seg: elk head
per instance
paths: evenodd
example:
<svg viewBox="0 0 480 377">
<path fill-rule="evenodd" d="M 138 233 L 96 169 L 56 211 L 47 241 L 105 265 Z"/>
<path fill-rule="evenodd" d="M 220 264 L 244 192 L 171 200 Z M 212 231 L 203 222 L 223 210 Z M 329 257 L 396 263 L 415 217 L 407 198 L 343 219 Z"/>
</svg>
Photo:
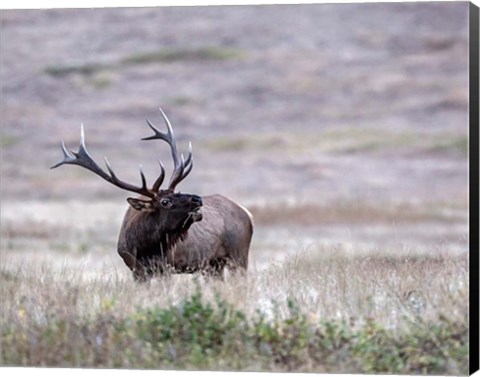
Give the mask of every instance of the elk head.
<svg viewBox="0 0 480 377">
<path fill-rule="evenodd" d="M 157 139 L 164 140 L 170 146 L 174 167 L 168 187 L 164 191 L 160 189 L 165 177 L 165 170 L 163 164 L 159 161 L 161 171 L 151 188 L 147 187 L 145 176 L 140 166 L 141 186 L 136 186 L 119 179 L 105 157 L 105 162 L 108 172 L 101 168 L 92 158 L 86 149 L 83 125 L 81 127 L 81 139 L 79 148 L 77 152 L 72 150 L 68 152 L 62 140 L 62 148 L 64 156 L 63 160 L 51 167 L 52 169 L 65 164 L 77 165 L 89 170 L 115 186 L 142 195 L 138 198 L 128 198 L 127 200 L 133 209 L 142 212 L 144 216 L 154 219 L 159 229 L 166 232 L 186 231 L 193 222 L 202 220 L 200 209 L 202 205 L 202 198 L 197 195 L 175 193 L 176 186 L 191 172 L 193 165 L 192 149 L 190 144 L 187 158 L 178 154 L 176 143 L 171 125 L 164 112 L 160 110 L 167 126 L 167 133 L 161 132 L 147 120 L 148 126 L 154 131 L 154 135 L 141 140 L 153 140 Z"/>
</svg>

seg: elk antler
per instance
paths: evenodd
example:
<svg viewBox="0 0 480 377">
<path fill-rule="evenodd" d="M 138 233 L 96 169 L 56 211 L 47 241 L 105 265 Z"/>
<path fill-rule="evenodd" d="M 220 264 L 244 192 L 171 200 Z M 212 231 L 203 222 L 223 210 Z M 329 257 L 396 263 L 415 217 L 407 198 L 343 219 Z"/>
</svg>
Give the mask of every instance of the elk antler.
<svg viewBox="0 0 480 377">
<path fill-rule="evenodd" d="M 161 173 L 153 185 L 152 189 L 148 189 L 145 176 L 140 165 L 140 171 L 142 183 L 142 187 L 135 186 L 121 180 L 115 174 L 108 161 L 105 156 L 105 163 L 108 170 L 109 174 L 104 171 L 90 156 L 85 146 L 85 139 L 83 125 L 81 125 L 81 138 L 78 152 L 71 150 L 71 155 L 67 150 L 62 139 L 62 149 L 64 156 L 63 160 L 51 167 L 51 169 L 56 168 L 64 164 L 69 164 L 81 166 L 91 171 L 117 187 L 143 195 L 153 199 L 157 193 L 158 189 L 163 181 L 165 173 L 162 163 L 159 160 L 161 171 Z"/>
<path fill-rule="evenodd" d="M 189 145 L 189 151 L 186 161 L 184 158 L 183 154 L 179 156 L 177 150 L 176 142 L 174 136 L 172 127 L 167 117 L 160 107 L 160 111 L 164 119 L 167 126 L 167 133 L 164 133 L 158 130 L 148 119 L 146 120 L 149 127 L 155 132 L 153 136 L 142 138 L 142 140 L 151 140 L 160 139 L 166 141 L 170 146 L 174 165 L 174 169 L 170 180 L 168 189 L 173 191 L 178 184 L 189 174 L 193 167 L 192 147 L 190 142 Z"/>
</svg>

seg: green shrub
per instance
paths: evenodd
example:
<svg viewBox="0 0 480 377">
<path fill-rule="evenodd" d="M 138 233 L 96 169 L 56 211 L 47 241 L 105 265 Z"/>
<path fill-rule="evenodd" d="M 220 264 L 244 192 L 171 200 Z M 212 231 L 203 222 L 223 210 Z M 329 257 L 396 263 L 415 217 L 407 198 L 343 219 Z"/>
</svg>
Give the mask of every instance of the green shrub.
<svg viewBox="0 0 480 377">
<path fill-rule="evenodd" d="M 250 318 L 217 295 L 213 302 L 204 299 L 199 286 L 194 293 L 177 304 L 165 307 L 138 308 L 134 313 L 123 317 L 114 311 L 114 304 L 104 308 L 105 312 L 92 317 L 60 317 L 32 323 L 24 314 L 18 323 L 2 324 L 2 365 L 132 368 L 288 371 L 359 373 L 457 374 L 468 373 L 468 321 L 456 322 L 443 317 L 433 322 L 425 322 L 420 318 L 414 318 L 406 328 L 387 329 L 371 318 L 362 323 L 340 320 L 311 321 L 294 301 L 287 301 L 288 312 L 283 316 L 278 309 L 269 317 L 260 311 Z"/>
<path fill-rule="evenodd" d="M 201 368 L 211 366 L 207 356 L 219 355 L 225 352 L 224 348 L 229 349 L 235 348 L 235 343 L 240 341 L 248 325 L 244 315 L 218 298 L 214 307 L 212 303 L 202 300 L 201 290 L 197 290 L 192 296 L 184 300 L 180 304 L 166 308 L 158 308 L 140 309 L 135 315 L 125 321 L 133 324 L 136 337 L 149 345 L 152 349 L 156 350 L 162 359 L 177 365 L 179 360 L 189 363 Z"/>
</svg>

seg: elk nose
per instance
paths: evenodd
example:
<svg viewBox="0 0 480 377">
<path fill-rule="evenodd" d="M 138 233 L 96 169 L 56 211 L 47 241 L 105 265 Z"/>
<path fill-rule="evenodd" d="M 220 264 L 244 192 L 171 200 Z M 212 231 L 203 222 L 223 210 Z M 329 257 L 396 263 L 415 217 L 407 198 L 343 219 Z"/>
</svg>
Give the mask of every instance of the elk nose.
<svg viewBox="0 0 480 377">
<path fill-rule="evenodd" d="M 202 207 L 203 201 L 201 197 L 197 195 L 192 195 L 191 199 L 190 199 L 193 203 L 198 205 Z"/>
</svg>

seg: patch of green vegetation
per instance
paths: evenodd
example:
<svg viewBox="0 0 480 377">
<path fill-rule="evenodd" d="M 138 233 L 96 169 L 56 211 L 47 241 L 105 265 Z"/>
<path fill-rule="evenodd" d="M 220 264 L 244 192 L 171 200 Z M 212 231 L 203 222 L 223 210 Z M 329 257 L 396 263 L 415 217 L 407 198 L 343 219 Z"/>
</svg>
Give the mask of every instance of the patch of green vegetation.
<svg viewBox="0 0 480 377">
<path fill-rule="evenodd" d="M 406 132 L 393 132 L 385 129 L 365 128 L 348 128 L 330 129 L 322 134 L 323 138 L 321 142 L 326 149 L 338 153 L 351 153 L 372 152 L 381 150 L 407 148 L 412 147 L 416 142 L 417 134 Z"/>
<path fill-rule="evenodd" d="M 56 65 L 45 67 L 45 73 L 53 77 L 60 78 L 64 78 L 75 74 L 90 77 L 105 71 L 118 69 L 126 66 L 156 63 L 169 63 L 182 61 L 186 62 L 199 61 L 225 61 L 229 60 L 240 59 L 245 56 L 245 51 L 237 48 L 233 48 L 218 46 L 205 46 L 207 47 L 185 48 L 166 48 L 154 51 L 145 52 L 134 54 L 108 64 L 92 63 L 73 65 Z M 92 78 L 91 84 L 100 89 L 105 87 L 110 84 L 109 80 L 104 77 Z"/>
<path fill-rule="evenodd" d="M 2 133 L 0 140 L 0 147 L 2 148 L 6 148 L 11 147 L 18 143 L 18 138 L 13 136 L 7 135 L 3 135 Z"/>
<path fill-rule="evenodd" d="M 199 289 L 179 303 L 168 307 L 139 308 L 136 312 L 125 317 L 115 317 L 115 299 L 96 317 L 66 318 L 24 326 L 26 313 L 19 310 L 19 323 L 7 323 L 2 326 L 2 358 L 4 365 L 31 366 L 51 366 L 170 369 L 286 371 L 354 373 L 433 374 L 467 374 L 469 353 L 468 340 L 468 321 L 455 321 L 442 317 L 433 322 L 425 322 L 418 317 L 405 328 L 388 329 L 371 319 L 364 322 L 310 319 L 293 301 L 288 301 L 288 313 L 282 315 L 276 310 L 269 318 L 259 310 L 251 319 L 227 302 L 218 297 L 212 302 L 205 299 Z"/>
<path fill-rule="evenodd" d="M 50 249 L 55 250 L 53 251 L 68 252 L 71 250 L 71 246 L 68 243 L 64 242 L 51 242 L 49 245 Z"/>
<path fill-rule="evenodd" d="M 85 254 L 89 252 L 91 248 L 91 245 L 89 243 L 85 242 L 80 242 L 78 245 L 78 249 L 77 249 L 80 254 Z"/>
<path fill-rule="evenodd" d="M 187 48 L 167 48 L 159 50 L 131 55 L 121 60 L 121 64 L 131 65 L 136 64 L 163 63 L 169 63 L 179 61 L 221 61 L 241 58 L 245 55 L 242 50 L 217 46 L 209 46 L 211 47 Z"/>
<path fill-rule="evenodd" d="M 442 153 L 453 153 L 458 154 L 463 156 L 467 156 L 469 148 L 469 142 L 467 136 L 462 136 L 458 137 L 443 137 L 439 138 L 430 146 L 429 151 L 433 152 Z"/>
<path fill-rule="evenodd" d="M 108 69 L 110 67 L 105 65 L 94 63 L 90 63 L 88 64 L 60 66 L 62 65 L 54 66 L 50 66 L 45 69 L 45 72 L 49 75 L 59 78 L 63 78 L 70 75 L 74 74 L 78 74 L 88 76 L 95 74 L 102 70 Z"/>
<path fill-rule="evenodd" d="M 191 98 L 186 96 L 179 96 L 177 97 L 171 98 L 170 101 L 173 104 L 179 106 L 186 106 L 191 104 L 195 102 L 194 99 Z"/>
<path fill-rule="evenodd" d="M 391 131 L 387 129 L 339 127 L 325 130 L 317 133 L 270 133 L 250 135 L 238 135 L 215 138 L 205 142 L 205 147 L 218 151 L 236 151 L 277 149 L 294 152 L 303 151 L 309 148 L 336 154 L 350 154 L 384 152 L 406 153 L 449 154 L 466 156 L 468 149 L 468 138 L 463 135 L 457 135 L 443 132 L 430 134 L 412 131 Z"/>
<path fill-rule="evenodd" d="M 202 48 L 197 50 L 197 56 L 202 60 L 226 60 L 239 59 L 244 58 L 246 54 L 245 51 L 237 48 L 232 48 L 216 46 L 212 46 L 210 47 Z"/>
<path fill-rule="evenodd" d="M 205 146 L 211 150 L 220 151 L 239 151 L 257 149 L 262 150 L 285 146 L 288 144 L 281 136 L 268 134 L 262 135 L 258 134 L 254 136 L 233 136 L 212 138 L 205 142 Z"/>
<path fill-rule="evenodd" d="M 104 89 L 109 87 L 112 83 L 112 79 L 109 77 L 105 75 L 99 74 L 97 74 L 93 76 L 89 82 L 94 88 L 99 89 Z"/>
<path fill-rule="evenodd" d="M 356 153 L 382 151 L 400 151 L 420 153 L 455 154 L 465 156 L 468 150 L 468 140 L 467 136 L 440 132 L 442 133 L 425 134 L 413 131 L 402 131 L 394 132 L 387 129 L 349 128 L 343 128 L 336 130 L 334 129 L 328 130 L 322 134 L 323 140 L 317 139 L 322 146 L 331 151 L 341 153 Z"/>
</svg>

